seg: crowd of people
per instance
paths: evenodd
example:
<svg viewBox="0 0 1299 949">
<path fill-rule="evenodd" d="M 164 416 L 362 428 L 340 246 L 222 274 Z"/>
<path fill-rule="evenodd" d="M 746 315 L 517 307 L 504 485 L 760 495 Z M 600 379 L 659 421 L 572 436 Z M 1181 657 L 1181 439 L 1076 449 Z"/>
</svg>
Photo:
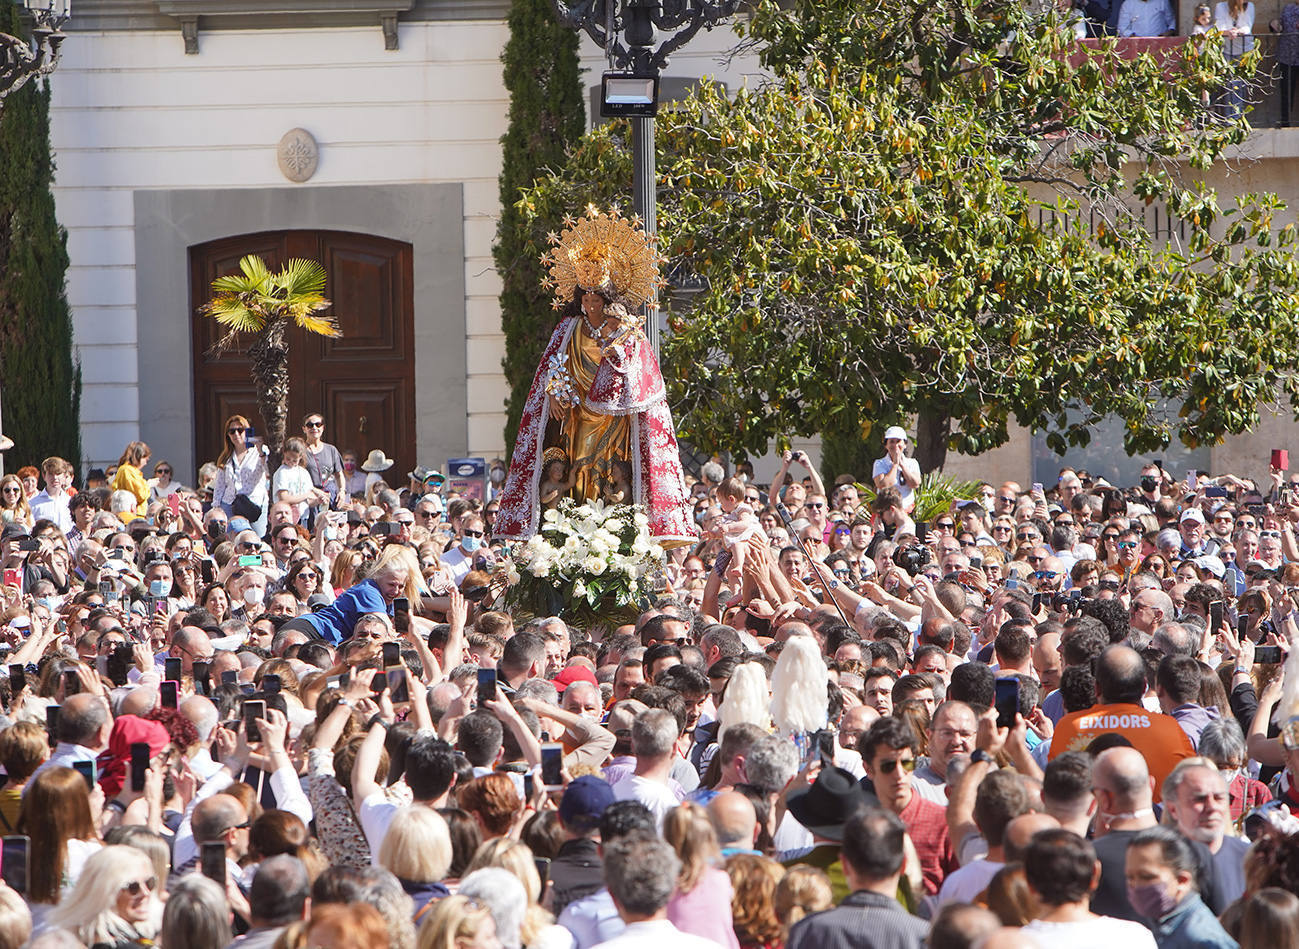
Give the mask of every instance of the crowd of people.
<svg viewBox="0 0 1299 949">
<path fill-rule="evenodd" d="M 138 441 L 113 469 L 82 481 L 60 457 L 1 479 L 0 721 L 0 947 L 463 949 L 962 947 L 1299 947 L 1299 673 L 1286 674 L 1299 604 L 1299 493 L 1276 466 L 1269 482 L 1147 465 L 1130 489 L 1066 468 L 1052 485 L 988 484 L 935 506 L 896 427 L 868 479 L 841 478 L 828 490 L 804 453 L 791 452 L 761 485 L 749 465 L 706 464 L 688 488 L 700 542 L 671 549 L 661 594 L 631 624 L 576 627 L 559 616 L 511 616 L 500 589 L 510 546 L 493 537 L 495 476 L 483 500 L 453 495 L 438 472 L 417 468 L 403 485 L 352 476 L 313 413 L 273 473 L 241 417 L 229 421 L 222 456 L 188 489 Z"/>
</svg>

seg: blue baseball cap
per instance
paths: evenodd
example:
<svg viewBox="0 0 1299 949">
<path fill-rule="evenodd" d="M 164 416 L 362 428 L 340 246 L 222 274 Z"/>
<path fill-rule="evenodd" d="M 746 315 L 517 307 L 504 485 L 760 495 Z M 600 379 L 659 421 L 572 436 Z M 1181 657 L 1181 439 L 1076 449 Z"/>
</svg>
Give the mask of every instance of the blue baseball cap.
<svg viewBox="0 0 1299 949">
<path fill-rule="evenodd" d="M 590 775 L 583 775 L 570 783 L 564 791 L 558 809 L 559 818 L 567 828 L 579 833 L 588 833 L 596 828 L 605 809 L 615 801 L 611 786 L 603 779 Z"/>
</svg>

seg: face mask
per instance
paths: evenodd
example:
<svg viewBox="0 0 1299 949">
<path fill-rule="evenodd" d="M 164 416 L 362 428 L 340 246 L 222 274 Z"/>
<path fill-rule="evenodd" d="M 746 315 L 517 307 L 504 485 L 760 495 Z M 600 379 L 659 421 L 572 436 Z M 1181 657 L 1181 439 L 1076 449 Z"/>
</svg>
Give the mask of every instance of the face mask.
<svg viewBox="0 0 1299 949">
<path fill-rule="evenodd" d="M 1147 475 L 1140 478 L 1140 484 L 1143 491 L 1149 493 L 1153 493 L 1157 487 L 1158 481 L 1154 476 Z"/>
<path fill-rule="evenodd" d="M 462 539 L 461 546 L 467 553 L 472 553 L 478 550 L 482 542 L 480 538 L 467 536 Z"/>
<path fill-rule="evenodd" d="M 707 508 L 695 515 L 696 522 L 702 524 L 705 519 L 707 515 Z"/>
<path fill-rule="evenodd" d="M 343 465 L 344 469 L 350 472 L 355 470 L 356 466 L 355 461 L 345 461 Z"/>
<path fill-rule="evenodd" d="M 1129 901 L 1136 912 L 1143 917 L 1152 920 L 1162 919 L 1176 907 L 1177 903 L 1164 882 L 1154 882 L 1136 887 L 1128 886 L 1127 891 Z"/>
<path fill-rule="evenodd" d="M 253 586 L 245 588 L 243 592 L 243 598 L 246 604 L 251 605 L 255 605 L 259 604 L 263 601 L 265 592 L 263 588 Z"/>
<path fill-rule="evenodd" d="M 151 585 L 151 594 L 158 597 L 169 597 L 172 590 L 172 581 L 156 581 L 157 586 Z"/>
<path fill-rule="evenodd" d="M 225 525 L 218 521 L 214 521 L 209 523 L 207 530 L 207 535 L 215 541 L 220 541 L 223 537 L 226 531 Z"/>
<path fill-rule="evenodd" d="M 324 529 L 323 535 L 326 540 L 334 540 L 337 536 L 337 531 L 331 526 L 329 526 Z"/>
<path fill-rule="evenodd" d="M 43 606 L 52 613 L 57 611 L 58 600 L 53 597 L 41 597 L 36 600 L 36 604 Z"/>
<path fill-rule="evenodd" d="M 490 479 L 493 484 L 500 484 L 504 482 L 506 473 L 502 468 L 493 468 L 490 473 Z"/>
</svg>

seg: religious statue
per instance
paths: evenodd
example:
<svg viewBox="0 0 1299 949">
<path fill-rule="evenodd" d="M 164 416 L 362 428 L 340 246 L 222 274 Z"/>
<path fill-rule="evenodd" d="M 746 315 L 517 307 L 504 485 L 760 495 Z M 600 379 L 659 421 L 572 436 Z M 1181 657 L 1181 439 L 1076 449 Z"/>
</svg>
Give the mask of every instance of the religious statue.
<svg viewBox="0 0 1299 949">
<path fill-rule="evenodd" d="M 658 253 L 635 219 L 625 219 L 615 210 L 603 214 L 591 205 L 581 220 L 567 219 L 562 235 L 551 235 L 552 249 L 541 260 L 550 270 L 545 285 L 555 292 L 555 308 L 563 314 L 544 353 L 523 410 L 514 450 L 493 533 L 506 539 L 526 540 L 537 531 L 541 511 L 557 501 L 556 490 L 575 500 L 610 500 L 613 495 L 645 507 L 652 539 L 667 546 L 693 543 L 698 533 L 691 519 L 675 434 L 658 361 L 634 311 L 651 296 L 658 281 Z M 561 459 L 568 464 L 564 472 L 554 463 Z"/>
</svg>

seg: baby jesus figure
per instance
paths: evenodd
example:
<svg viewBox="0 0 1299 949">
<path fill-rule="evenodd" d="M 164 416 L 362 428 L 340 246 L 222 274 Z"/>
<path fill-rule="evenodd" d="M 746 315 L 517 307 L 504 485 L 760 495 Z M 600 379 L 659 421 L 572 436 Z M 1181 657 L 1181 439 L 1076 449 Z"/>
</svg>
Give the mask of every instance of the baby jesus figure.
<svg viewBox="0 0 1299 949">
<path fill-rule="evenodd" d="M 543 455 L 543 478 L 539 491 L 539 499 L 542 509 L 548 509 L 556 507 L 559 501 L 574 487 L 575 481 L 570 472 L 570 463 L 566 453 L 561 448 L 553 447 L 546 450 Z"/>
<path fill-rule="evenodd" d="M 632 475 L 631 464 L 624 460 L 614 460 L 611 464 L 609 473 L 605 480 L 606 486 L 601 496 L 606 504 L 630 504 L 634 500 L 631 482 Z"/>
</svg>

